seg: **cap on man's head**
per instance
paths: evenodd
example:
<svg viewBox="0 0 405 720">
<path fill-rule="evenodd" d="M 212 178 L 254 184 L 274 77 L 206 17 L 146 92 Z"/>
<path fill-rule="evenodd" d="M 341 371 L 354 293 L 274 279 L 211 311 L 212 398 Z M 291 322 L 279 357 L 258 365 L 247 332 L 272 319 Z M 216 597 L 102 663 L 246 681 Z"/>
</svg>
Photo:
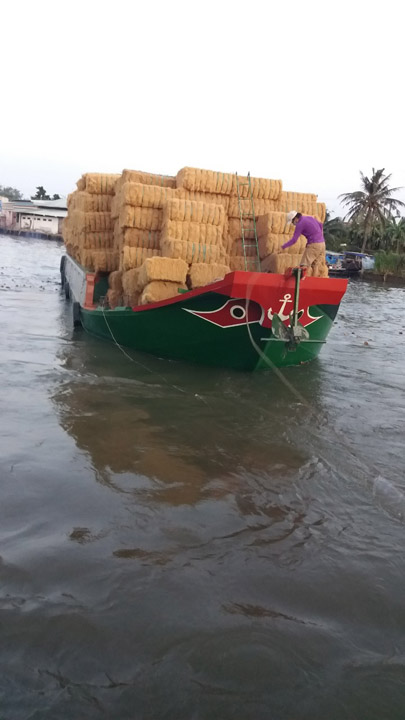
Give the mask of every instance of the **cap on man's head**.
<svg viewBox="0 0 405 720">
<path fill-rule="evenodd" d="M 297 211 L 293 210 L 287 213 L 287 223 L 291 223 L 297 214 Z"/>
</svg>

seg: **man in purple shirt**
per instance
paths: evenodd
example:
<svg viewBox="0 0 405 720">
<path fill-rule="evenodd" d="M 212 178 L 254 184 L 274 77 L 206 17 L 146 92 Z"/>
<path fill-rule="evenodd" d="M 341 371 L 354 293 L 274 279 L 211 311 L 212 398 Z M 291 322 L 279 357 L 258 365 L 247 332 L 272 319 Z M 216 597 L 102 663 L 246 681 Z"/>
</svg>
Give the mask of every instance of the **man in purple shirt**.
<svg viewBox="0 0 405 720">
<path fill-rule="evenodd" d="M 312 216 L 305 216 L 295 211 L 290 211 L 287 215 L 287 223 L 291 223 L 296 227 L 292 238 L 281 246 L 283 250 L 295 244 L 302 234 L 307 240 L 307 244 L 301 260 L 301 266 L 313 267 L 318 259 L 325 254 L 325 242 L 323 234 L 323 224 Z"/>
</svg>

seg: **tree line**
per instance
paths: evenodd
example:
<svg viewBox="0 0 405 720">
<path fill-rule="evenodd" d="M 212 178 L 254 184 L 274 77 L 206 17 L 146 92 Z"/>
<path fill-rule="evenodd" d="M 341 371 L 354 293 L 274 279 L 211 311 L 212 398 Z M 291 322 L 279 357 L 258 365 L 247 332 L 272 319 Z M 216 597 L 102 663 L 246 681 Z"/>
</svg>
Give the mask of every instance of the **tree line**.
<svg viewBox="0 0 405 720">
<path fill-rule="evenodd" d="M 361 182 L 361 189 L 343 194 L 339 196 L 342 206 L 347 210 L 345 217 L 332 217 L 328 212 L 324 225 L 324 233 L 327 249 L 332 250 L 338 250 L 344 245 L 348 248 L 355 250 L 401 254 L 405 252 L 405 218 L 401 214 L 405 207 L 405 203 L 397 198 L 392 196 L 403 188 L 390 186 L 391 174 L 387 175 L 384 168 L 376 170 L 373 168 L 370 178 L 360 172 Z"/>
<path fill-rule="evenodd" d="M 23 195 L 18 189 L 8 186 L 0 185 L 0 196 L 5 197 L 11 201 L 20 201 L 24 199 Z M 37 186 L 35 195 L 31 196 L 30 200 L 57 200 L 61 199 L 59 194 L 53 194 L 52 196 L 48 194 L 43 186 Z"/>
</svg>

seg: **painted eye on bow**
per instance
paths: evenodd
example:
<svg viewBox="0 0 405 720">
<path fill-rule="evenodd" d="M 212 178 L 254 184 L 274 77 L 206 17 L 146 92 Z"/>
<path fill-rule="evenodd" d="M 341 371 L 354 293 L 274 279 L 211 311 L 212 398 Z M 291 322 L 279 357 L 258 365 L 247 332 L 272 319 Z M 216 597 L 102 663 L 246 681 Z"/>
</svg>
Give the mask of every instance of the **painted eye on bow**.
<svg viewBox="0 0 405 720">
<path fill-rule="evenodd" d="M 246 312 L 245 308 L 239 305 L 234 305 L 230 310 L 230 312 L 231 316 L 235 319 L 244 319 L 246 316 Z"/>
</svg>

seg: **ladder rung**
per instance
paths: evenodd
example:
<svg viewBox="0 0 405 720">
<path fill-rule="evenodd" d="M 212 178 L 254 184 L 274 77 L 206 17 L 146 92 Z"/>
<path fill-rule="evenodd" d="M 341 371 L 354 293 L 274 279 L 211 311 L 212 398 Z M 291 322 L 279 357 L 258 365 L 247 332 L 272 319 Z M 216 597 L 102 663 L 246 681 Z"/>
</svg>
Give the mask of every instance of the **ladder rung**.
<svg viewBox="0 0 405 720">
<path fill-rule="evenodd" d="M 244 212 L 240 213 L 245 217 L 249 217 L 253 218 L 256 216 L 251 213 L 247 212 L 247 213 Z"/>
</svg>

